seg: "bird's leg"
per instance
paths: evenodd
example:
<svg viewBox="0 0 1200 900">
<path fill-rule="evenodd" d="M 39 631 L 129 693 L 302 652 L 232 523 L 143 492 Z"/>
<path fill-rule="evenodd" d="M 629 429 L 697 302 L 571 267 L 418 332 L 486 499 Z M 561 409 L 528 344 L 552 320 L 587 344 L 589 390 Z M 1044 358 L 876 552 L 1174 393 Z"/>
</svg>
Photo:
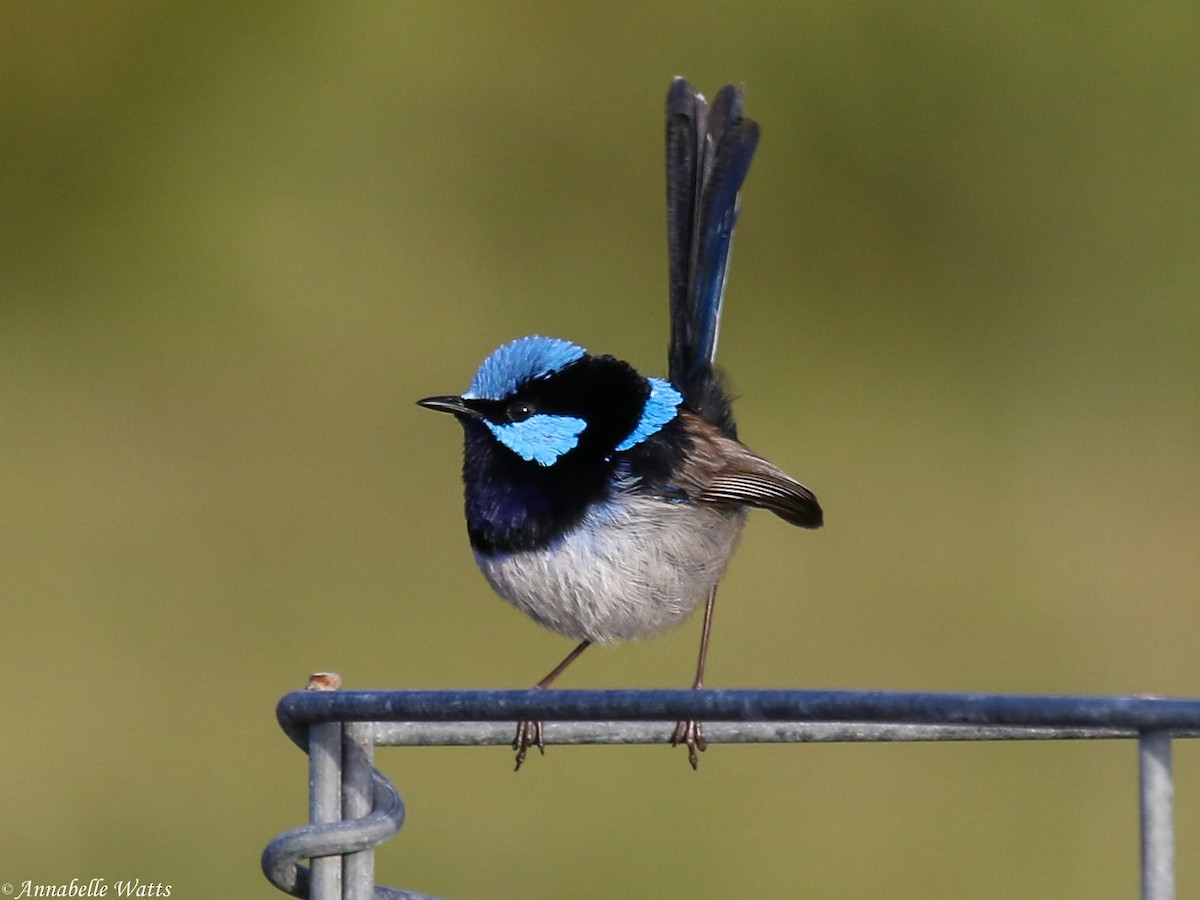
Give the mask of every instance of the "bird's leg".
<svg viewBox="0 0 1200 900">
<path fill-rule="evenodd" d="M 543 722 L 524 720 L 517 723 L 517 731 L 512 746 L 516 753 L 516 763 L 514 771 L 519 770 L 526 757 L 527 750 L 532 746 L 537 746 L 540 752 L 544 754 Z M 570 652 L 562 661 L 534 686 L 535 691 L 548 688 L 562 673 L 592 642 L 586 638 Z"/>
<path fill-rule="evenodd" d="M 687 746 L 689 762 L 694 770 L 698 767 L 698 751 L 705 751 L 707 745 L 703 733 L 701 722 L 695 720 L 679 721 L 671 738 L 672 747 L 682 743 Z M 692 687 L 694 691 L 702 688 L 717 588 L 714 584 L 707 598 L 702 626 L 701 640 L 696 674 Z"/>
</svg>

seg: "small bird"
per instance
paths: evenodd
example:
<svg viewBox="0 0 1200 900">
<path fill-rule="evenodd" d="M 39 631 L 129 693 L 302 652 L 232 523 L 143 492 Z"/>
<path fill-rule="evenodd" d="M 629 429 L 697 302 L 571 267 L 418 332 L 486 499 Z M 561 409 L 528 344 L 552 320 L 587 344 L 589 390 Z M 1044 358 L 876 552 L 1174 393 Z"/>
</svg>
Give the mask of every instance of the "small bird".
<svg viewBox="0 0 1200 900">
<path fill-rule="evenodd" d="M 768 509 L 786 521 L 805 528 L 821 527 L 824 515 L 814 493 L 738 441 L 731 403 L 714 363 L 732 235 L 739 211 L 739 194 L 759 138 L 758 124 L 742 116 L 743 92 L 730 84 L 717 93 L 712 106 L 683 78 L 673 80 L 665 102 L 670 318 L 668 378 L 646 377 L 613 355 L 591 355 L 573 342 L 539 336 L 524 337 L 501 346 L 482 362 L 465 394 L 422 398 L 420 406 L 453 414 L 464 427 L 465 512 L 470 543 L 483 574 L 499 595 L 548 629 L 580 642 L 535 688 L 547 688 L 589 645 L 654 634 L 678 624 L 703 603 L 705 608 L 694 688 L 702 687 L 717 586 L 738 543 L 749 506 Z M 670 743 L 686 745 L 693 769 L 706 746 L 700 722 L 677 724 Z M 513 745 L 518 770 L 531 745 L 544 752 L 542 722 L 520 722 Z"/>
</svg>

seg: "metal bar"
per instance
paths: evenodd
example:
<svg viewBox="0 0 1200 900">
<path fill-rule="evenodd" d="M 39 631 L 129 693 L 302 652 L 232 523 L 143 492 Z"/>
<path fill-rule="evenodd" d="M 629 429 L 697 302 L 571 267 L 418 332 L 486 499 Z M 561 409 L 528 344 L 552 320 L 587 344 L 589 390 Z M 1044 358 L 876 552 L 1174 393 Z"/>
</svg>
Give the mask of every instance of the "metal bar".
<svg viewBox="0 0 1200 900">
<path fill-rule="evenodd" d="M 828 722 L 713 722 L 704 724 L 705 739 L 710 743 L 983 741 L 1113 739 L 1129 739 L 1138 736 L 1135 729 L 1034 726 L 967 726 L 891 723 Z M 446 722 L 383 722 L 373 724 L 374 744 L 381 746 L 493 746 L 513 743 L 514 723 Z M 543 724 L 546 744 L 568 745 L 667 744 L 675 728 L 675 722 L 550 722 Z"/>
<path fill-rule="evenodd" d="M 342 755 L 343 760 L 342 783 L 342 819 L 349 821 L 361 819 L 371 813 L 373 804 L 373 769 L 374 747 L 371 723 L 353 722 L 344 725 Z M 371 900 L 374 894 L 374 852 L 372 846 L 343 856 L 343 900 Z"/>
<path fill-rule="evenodd" d="M 1147 732 L 1140 735 L 1138 743 L 1140 803 L 1142 900 L 1174 900 L 1175 894 L 1174 859 L 1175 841 L 1173 818 L 1172 736 L 1163 732 Z"/>
<path fill-rule="evenodd" d="M 308 739 L 310 794 L 309 820 L 314 826 L 338 822 L 341 818 L 342 725 L 338 722 L 310 724 Z M 310 894 L 311 900 L 341 900 L 342 859 L 339 855 L 312 858 Z M 310 692 L 307 696 L 318 696 Z"/>
<path fill-rule="evenodd" d="M 846 722 L 1127 729 L 1169 732 L 1176 736 L 1200 736 L 1200 700 L 1135 697 L 1096 697 L 842 691 L 728 690 L 570 691 L 566 690 L 444 691 L 370 691 L 292 692 L 281 699 L 276 711 L 281 724 L 295 739 L 298 726 L 317 721 L 460 721 L 503 722 L 525 720 L 568 721 L 671 721 L 693 719 L 709 722 Z"/>
</svg>

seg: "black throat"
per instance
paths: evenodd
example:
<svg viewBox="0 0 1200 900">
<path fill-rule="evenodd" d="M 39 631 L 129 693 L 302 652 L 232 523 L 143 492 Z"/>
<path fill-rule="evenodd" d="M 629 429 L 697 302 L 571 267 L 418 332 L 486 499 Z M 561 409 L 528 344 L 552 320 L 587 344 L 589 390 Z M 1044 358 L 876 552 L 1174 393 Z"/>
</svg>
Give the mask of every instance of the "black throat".
<svg viewBox="0 0 1200 900">
<path fill-rule="evenodd" d="M 612 466 L 601 460 L 564 457 L 551 466 L 542 466 L 521 459 L 498 443 L 481 422 L 464 421 L 466 435 L 463 473 L 465 492 L 465 510 L 472 549 L 485 554 L 507 553 L 544 547 L 578 525 L 591 504 L 604 501 L 608 495 Z"/>
</svg>

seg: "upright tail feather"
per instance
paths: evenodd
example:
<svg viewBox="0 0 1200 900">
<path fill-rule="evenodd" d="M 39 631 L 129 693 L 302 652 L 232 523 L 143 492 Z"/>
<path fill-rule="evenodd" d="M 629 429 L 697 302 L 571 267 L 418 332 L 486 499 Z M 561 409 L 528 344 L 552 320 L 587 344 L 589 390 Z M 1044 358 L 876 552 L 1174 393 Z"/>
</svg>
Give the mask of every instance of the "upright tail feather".
<svg viewBox="0 0 1200 900">
<path fill-rule="evenodd" d="M 734 427 L 729 401 L 721 390 L 713 370 L 732 235 L 737 218 L 739 192 L 748 171 L 759 137 L 758 124 L 742 117 L 743 93 L 731 84 L 719 90 L 710 110 L 704 98 L 684 79 L 676 77 L 668 91 L 666 109 L 666 152 L 671 339 L 669 361 L 669 380 L 683 395 L 686 403 L 701 416 L 732 435 Z"/>
</svg>

